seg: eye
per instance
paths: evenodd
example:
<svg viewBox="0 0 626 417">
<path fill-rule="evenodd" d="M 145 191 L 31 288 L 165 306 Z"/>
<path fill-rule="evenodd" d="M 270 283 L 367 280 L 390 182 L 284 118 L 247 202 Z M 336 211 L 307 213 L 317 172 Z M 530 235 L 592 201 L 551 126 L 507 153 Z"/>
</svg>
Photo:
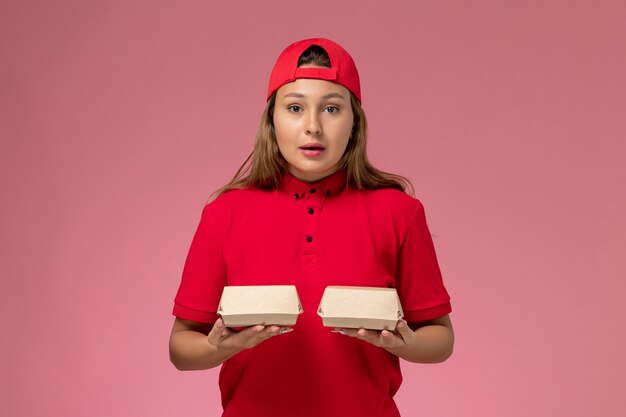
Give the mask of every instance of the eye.
<svg viewBox="0 0 626 417">
<path fill-rule="evenodd" d="M 300 112 L 302 110 L 300 106 L 296 105 L 292 105 L 287 107 L 288 111 L 296 113 Z"/>
<path fill-rule="evenodd" d="M 329 113 L 335 113 L 339 112 L 339 108 L 336 106 L 329 106 L 325 109 L 327 109 Z"/>
</svg>

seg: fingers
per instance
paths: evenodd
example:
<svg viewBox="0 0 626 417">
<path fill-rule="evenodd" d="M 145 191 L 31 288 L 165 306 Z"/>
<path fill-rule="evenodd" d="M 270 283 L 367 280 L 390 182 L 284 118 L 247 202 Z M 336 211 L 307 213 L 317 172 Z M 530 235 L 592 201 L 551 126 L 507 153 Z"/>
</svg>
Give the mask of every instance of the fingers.
<svg viewBox="0 0 626 417">
<path fill-rule="evenodd" d="M 410 343 L 410 342 L 415 336 L 415 334 L 408 325 L 408 323 L 404 320 L 399 320 L 397 326 L 396 325 L 396 330 L 405 343 Z"/>
<path fill-rule="evenodd" d="M 407 328 L 410 333 L 407 323 L 400 319 L 397 326 L 397 333 L 386 330 L 379 331 L 363 329 L 363 328 L 358 329 L 336 328 L 331 331 L 333 332 L 359 339 L 379 347 L 386 348 L 393 348 L 405 344 L 405 340 L 402 335 L 404 333 L 408 337 L 410 336 L 406 334 Z"/>
<path fill-rule="evenodd" d="M 367 330 L 362 328 L 358 329 L 340 328 L 336 328 L 331 331 L 344 335 L 360 339 L 378 346 L 379 342 L 380 335 L 378 331 L 372 330 Z"/>
<path fill-rule="evenodd" d="M 333 328 L 335 329 L 331 330 L 332 332 L 337 333 L 348 336 L 354 337 L 358 337 L 358 330 L 362 330 L 366 331 L 364 329 L 360 329 L 340 328 Z"/>
<path fill-rule="evenodd" d="M 215 323 L 208 336 L 209 343 L 219 348 L 238 351 L 256 346 L 258 344 L 272 337 L 290 332 L 294 328 L 286 327 L 281 327 L 273 325 L 268 326 L 258 325 L 248 327 L 238 332 L 233 331 L 225 326 L 220 317 Z"/>
<path fill-rule="evenodd" d="M 293 330 L 293 328 L 285 327 L 281 327 L 273 325 L 267 326 L 257 325 L 246 329 L 230 337 L 233 339 L 233 343 L 237 343 L 245 348 L 249 348 L 257 345 L 273 337 L 287 333 Z"/>
<path fill-rule="evenodd" d="M 227 337 L 227 333 L 228 331 L 224 325 L 222 319 L 218 318 L 214 324 L 207 337 L 209 342 L 210 343 L 215 346 L 218 346 L 221 338 L 223 337 Z"/>
</svg>

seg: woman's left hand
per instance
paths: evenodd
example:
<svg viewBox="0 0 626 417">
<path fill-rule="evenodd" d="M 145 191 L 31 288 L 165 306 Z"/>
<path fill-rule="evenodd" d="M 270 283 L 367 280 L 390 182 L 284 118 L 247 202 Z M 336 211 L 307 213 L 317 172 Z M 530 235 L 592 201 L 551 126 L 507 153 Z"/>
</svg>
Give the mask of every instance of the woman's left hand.
<svg viewBox="0 0 626 417">
<path fill-rule="evenodd" d="M 454 334 L 449 314 L 435 319 L 424 321 L 416 322 L 417 329 L 413 332 L 405 320 L 399 320 L 395 331 L 384 330 L 380 331 L 361 329 L 336 329 L 333 331 L 359 339 L 384 349 L 391 353 L 411 362 L 420 363 L 437 363 L 445 361 L 452 354 L 454 343 Z"/>
<path fill-rule="evenodd" d="M 387 349 L 392 349 L 404 347 L 408 344 L 411 345 L 414 341 L 416 337 L 415 333 L 410 329 L 406 321 L 402 320 L 399 320 L 396 326 L 396 330 L 394 332 L 386 330 L 379 331 L 375 330 L 338 328 L 333 329 L 333 331 L 365 341 L 379 347 Z"/>
</svg>

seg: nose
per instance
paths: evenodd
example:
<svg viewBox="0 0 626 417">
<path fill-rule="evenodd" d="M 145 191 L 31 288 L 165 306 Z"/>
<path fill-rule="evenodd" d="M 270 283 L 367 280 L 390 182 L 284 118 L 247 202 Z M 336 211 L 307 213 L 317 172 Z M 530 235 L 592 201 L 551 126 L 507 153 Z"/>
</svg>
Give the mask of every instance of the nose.
<svg viewBox="0 0 626 417">
<path fill-rule="evenodd" d="M 311 112 L 309 116 L 306 121 L 306 134 L 309 135 L 318 135 L 320 134 L 322 129 L 321 127 L 321 123 L 319 117 L 319 115 L 315 112 Z"/>
</svg>

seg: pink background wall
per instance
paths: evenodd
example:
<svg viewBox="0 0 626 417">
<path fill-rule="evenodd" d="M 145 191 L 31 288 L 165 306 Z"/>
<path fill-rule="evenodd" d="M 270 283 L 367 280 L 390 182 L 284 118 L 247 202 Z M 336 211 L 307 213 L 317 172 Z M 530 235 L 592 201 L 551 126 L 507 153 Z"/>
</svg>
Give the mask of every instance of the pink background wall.
<svg viewBox="0 0 626 417">
<path fill-rule="evenodd" d="M 0 416 L 218 416 L 217 370 L 181 374 L 168 362 L 167 341 L 173 317 L 169 315 L 186 253 L 207 195 L 227 181 L 250 151 L 271 67 L 284 46 L 304 37 L 325 36 L 342 43 L 354 56 L 362 76 L 364 106 L 371 124 L 370 157 L 379 168 L 411 177 L 423 202 L 453 302 L 457 340 L 455 356 L 441 366 L 404 364 L 405 382 L 397 398 L 404 417 L 431 416 L 623 416 L 626 408 L 623 392 L 626 344 L 624 295 L 626 216 L 625 175 L 626 103 L 626 7 L 622 1 L 401 1 L 382 7 L 380 1 L 307 2 L 107 1 L 3 1 L 0 6 L 0 175 L 2 210 L 0 219 L 1 295 Z"/>
</svg>

